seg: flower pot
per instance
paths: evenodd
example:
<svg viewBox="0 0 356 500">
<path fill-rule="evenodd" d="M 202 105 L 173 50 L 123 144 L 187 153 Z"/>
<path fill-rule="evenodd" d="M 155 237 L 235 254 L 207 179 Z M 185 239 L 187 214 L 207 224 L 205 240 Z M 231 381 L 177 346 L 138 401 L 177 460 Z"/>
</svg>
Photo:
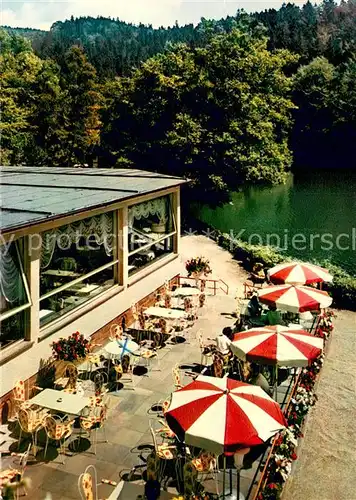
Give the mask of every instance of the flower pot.
<svg viewBox="0 0 356 500">
<path fill-rule="evenodd" d="M 152 223 L 151 227 L 152 231 L 152 232 L 159 233 L 165 233 L 166 231 L 166 223 L 162 222 L 158 223 Z"/>
</svg>

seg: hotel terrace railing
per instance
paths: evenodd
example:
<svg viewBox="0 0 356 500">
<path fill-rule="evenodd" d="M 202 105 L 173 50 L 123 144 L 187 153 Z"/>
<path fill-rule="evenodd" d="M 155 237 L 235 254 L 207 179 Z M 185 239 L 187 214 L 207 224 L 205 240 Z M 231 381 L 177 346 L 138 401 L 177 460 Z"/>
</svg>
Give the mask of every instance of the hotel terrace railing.
<svg viewBox="0 0 356 500">
<path fill-rule="evenodd" d="M 267 481 L 267 473 L 270 461 L 273 457 L 274 451 L 278 437 L 278 435 L 276 435 L 269 449 L 268 454 L 266 460 L 265 457 L 267 452 L 261 457 L 259 465 L 257 469 L 254 477 L 250 484 L 250 488 L 246 497 L 246 500 L 257 500 L 258 496 L 265 486 Z M 300 372 L 297 377 L 292 378 L 289 388 L 290 389 L 292 385 L 292 389 L 287 391 L 287 392 L 281 406 L 284 408 L 284 415 L 287 417 L 290 411 L 290 404 L 293 397 L 294 397 L 299 384 L 300 377 L 302 372 Z M 260 477 L 257 483 L 257 477 L 259 474 L 260 471 Z"/>
<path fill-rule="evenodd" d="M 198 279 L 198 281 L 205 281 L 207 290 L 213 290 L 213 295 L 216 295 L 217 291 L 222 290 L 227 296 L 229 293 L 229 286 L 221 279 L 215 279 L 201 278 L 203 279 Z M 196 278 L 183 276 L 179 275 L 178 280 L 178 286 L 182 286 L 186 281 L 192 281 L 196 282 L 197 280 Z"/>
</svg>

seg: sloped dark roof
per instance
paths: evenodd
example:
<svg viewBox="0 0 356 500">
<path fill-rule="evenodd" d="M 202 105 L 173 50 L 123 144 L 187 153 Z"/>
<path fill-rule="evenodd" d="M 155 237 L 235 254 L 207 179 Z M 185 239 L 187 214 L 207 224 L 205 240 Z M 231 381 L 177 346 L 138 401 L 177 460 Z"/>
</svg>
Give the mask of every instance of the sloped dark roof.
<svg viewBox="0 0 356 500">
<path fill-rule="evenodd" d="M 108 205 L 121 200 L 125 200 L 145 194 L 180 185 L 187 182 L 181 178 L 133 169 L 72 168 L 26 167 L 0 167 L 0 229 L 5 232 L 49 220 L 99 207 Z"/>
</svg>

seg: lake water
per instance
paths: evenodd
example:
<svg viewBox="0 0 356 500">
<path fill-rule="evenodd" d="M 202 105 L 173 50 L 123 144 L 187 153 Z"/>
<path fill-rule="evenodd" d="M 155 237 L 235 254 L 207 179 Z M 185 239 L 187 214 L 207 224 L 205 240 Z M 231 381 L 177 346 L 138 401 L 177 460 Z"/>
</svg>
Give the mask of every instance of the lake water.
<svg viewBox="0 0 356 500">
<path fill-rule="evenodd" d="M 301 259 L 321 261 L 327 259 L 339 265 L 352 274 L 356 274 L 356 172 L 340 171 L 314 172 L 290 176 L 286 184 L 270 187 L 252 187 L 232 194 L 232 202 L 216 209 L 203 206 L 193 207 L 193 213 L 204 222 L 224 232 L 230 233 L 254 244 L 268 244 L 283 249 L 289 254 Z"/>
</svg>

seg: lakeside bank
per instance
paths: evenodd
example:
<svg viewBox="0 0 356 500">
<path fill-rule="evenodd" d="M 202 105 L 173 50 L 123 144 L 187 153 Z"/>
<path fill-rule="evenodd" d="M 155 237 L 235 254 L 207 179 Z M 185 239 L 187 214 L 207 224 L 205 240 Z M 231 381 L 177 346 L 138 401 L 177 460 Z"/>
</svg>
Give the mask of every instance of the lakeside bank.
<svg viewBox="0 0 356 500">
<path fill-rule="evenodd" d="M 182 233 L 187 235 L 192 234 L 201 234 L 213 240 L 221 247 L 229 251 L 237 262 L 247 271 L 251 271 L 255 263 L 260 262 L 267 268 L 286 261 L 301 261 L 271 247 L 260 245 L 252 245 L 239 239 L 233 238 L 228 233 L 223 233 L 217 229 L 189 216 L 185 221 Z M 333 299 L 333 307 L 347 310 L 356 311 L 356 278 L 352 276 L 340 267 L 326 261 L 322 262 L 317 262 L 313 260 L 312 262 L 328 269 L 333 276 L 333 282 L 323 284 L 323 289 L 329 292 Z"/>
</svg>

